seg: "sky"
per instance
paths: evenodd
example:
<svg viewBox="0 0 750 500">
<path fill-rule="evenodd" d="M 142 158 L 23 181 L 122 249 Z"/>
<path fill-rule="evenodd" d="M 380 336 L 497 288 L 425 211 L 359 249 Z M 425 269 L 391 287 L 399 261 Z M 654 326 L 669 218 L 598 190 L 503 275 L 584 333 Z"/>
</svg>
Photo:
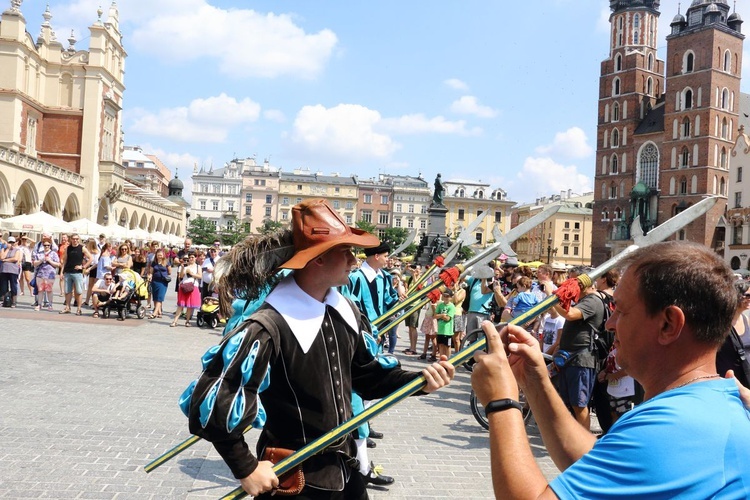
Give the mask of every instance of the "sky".
<svg viewBox="0 0 750 500">
<path fill-rule="evenodd" d="M 438 172 L 444 180 L 478 180 L 506 190 L 509 200 L 523 203 L 568 190 L 581 194 L 593 189 L 598 90 L 600 63 L 609 57 L 609 0 L 488 1 L 484 0 L 381 0 L 377 2 L 342 0 L 118 0 L 117 5 L 126 53 L 123 125 L 126 144 L 156 155 L 185 182 L 188 197 L 193 165 L 219 168 L 232 159 L 253 157 L 289 172 L 299 167 L 326 174 L 356 175 L 368 179 L 382 174 L 421 175 L 431 184 Z M 53 28 L 65 46 L 72 29 L 79 49 L 88 48 L 89 26 L 95 22 L 100 4 L 107 19 L 110 0 L 25 0 L 21 7 L 30 33 L 36 39 L 47 2 L 51 8 Z M 664 59 L 669 24 L 678 11 L 678 0 L 661 0 L 659 57 Z M 739 0 L 736 9 L 743 19 L 750 20 L 750 0 Z M 750 69 L 743 71 L 742 91 L 748 92 Z M 683 15 L 690 2 L 682 2 Z"/>
</svg>

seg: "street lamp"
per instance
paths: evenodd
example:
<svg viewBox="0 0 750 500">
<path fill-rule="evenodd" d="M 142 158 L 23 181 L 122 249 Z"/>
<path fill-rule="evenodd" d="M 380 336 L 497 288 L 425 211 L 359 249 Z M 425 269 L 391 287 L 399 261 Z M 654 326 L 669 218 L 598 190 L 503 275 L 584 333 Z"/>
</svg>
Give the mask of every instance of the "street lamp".
<svg viewBox="0 0 750 500">
<path fill-rule="evenodd" d="M 547 264 L 550 265 L 551 263 L 552 243 L 552 239 L 551 235 L 549 235 L 547 241 L 548 245 L 547 250 Z"/>
</svg>

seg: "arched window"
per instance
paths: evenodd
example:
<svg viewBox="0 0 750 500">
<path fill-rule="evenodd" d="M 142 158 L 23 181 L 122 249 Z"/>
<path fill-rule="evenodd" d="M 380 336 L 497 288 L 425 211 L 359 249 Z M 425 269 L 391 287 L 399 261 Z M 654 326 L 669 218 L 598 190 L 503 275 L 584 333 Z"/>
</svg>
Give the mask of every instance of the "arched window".
<svg viewBox="0 0 750 500">
<path fill-rule="evenodd" d="M 610 172 L 612 174 L 617 174 L 618 172 L 618 158 L 617 154 L 612 155 Z"/>
<path fill-rule="evenodd" d="M 687 194 L 688 186 L 687 178 L 683 176 L 680 180 L 679 185 L 679 194 L 683 195 Z"/>
<path fill-rule="evenodd" d="M 622 220 L 622 209 L 618 207 L 614 209 L 614 220 Z"/>
<path fill-rule="evenodd" d="M 619 145 L 619 133 L 617 129 L 612 130 L 611 141 L 611 147 L 618 147 Z"/>
<path fill-rule="evenodd" d="M 725 117 L 722 119 L 721 136 L 724 140 L 728 138 L 728 123 Z"/>
<path fill-rule="evenodd" d="M 727 49 L 724 53 L 723 67 L 723 71 L 727 72 L 731 72 L 731 52 Z"/>
<path fill-rule="evenodd" d="M 634 19 L 634 26 L 635 28 L 639 28 L 640 26 L 640 16 L 639 14 L 635 14 Z"/>
<path fill-rule="evenodd" d="M 721 108 L 723 109 L 727 109 L 729 105 L 729 93 L 728 91 L 725 87 L 722 91 L 721 96 Z"/>
<path fill-rule="evenodd" d="M 637 44 L 641 43 L 639 41 L 639 33 L 638 31 L 634 31 L 633 36 L 633 43 L 637 45 Z"/>
<path fill-rule="evenodd" d="M 722 196 L 726 196 L 726 182 L 724 178 L 722 177 L 720 181 L 720 183 L 719 194 Z"/>
<path fill-rule="evenodd" d="M 602 221 L 609 221 L 609 212 L 607 208 L 605 206 L 602 211 Z"/>
<path fill-rule="evenodd" d="M 610 199 L 616 199 L 617 197 L 617 187 L 615 183 L 613 181 L 610 186 Z"/>
<path fill-rule="evenodd" d="M 691 52 L 687 52 L 685 58 L 683 72 L 685 73 L 689 73 L 693 72 L 694 68 L 694 54 Z"/>
<path fill-rule="evenodd" d="M 720 168 L 724 169 L 728 169 L 728 164 L 727 151 L 725 147 L 722 147 L 720 157 Z"/>
<path fill-rule="evenodd" d="M 684 92 L 683 105 L 683 109 L 691 109 L 693 106 L 693 93 L 691 89 L 686 89 Z"/>
<path fill-rule="evenodd" d="M 647 78 L 646 94 L 650 96 L 653 95 L 653 81 L 651 77 Z"/>
<path fill-rule="evenodd" d="M 615 57 L 615 71 L 618 72 L 622 70 L 622 55 L 618 53 Z"/>
<path fill-rule="evenodd" d="M 619 103 L 615 102 L 612 107 L 612 121 L 615 122 L 619 121 L 620 117 L 620 110 Z"/>
<path fill-rule="evenodd" d="M 653 143 L 649 142 L 643 146 L 639 154 L 637 170 L 637 181 L 643 182 L 647 187 L 655 189 L 658 187 L 659 151 Z"/>
<path fill-rule="evenodd" d="M 648 59 L 647 68 L 649 71 L 653 71 L 653 65 L 654 59 L 653 54 L 649 54 Z"/>
<path fill-rule="evenodd" d="M 613 82 L 613 86 L 612 95 L 616 96 L 620 95 L 620 80 L 619 78 L 615 78 Z"/>
<path fill-rule="evenodd" d="M 681 162 L 680 164 L 682 168 L 685 168 L 689 166 L 689 157 L 690 159 L 689 151 L 687 147 L 683 147 L 682 149 L 681 156 Z"/>
<path fill-rule="evenodd" d="M 683 118 L 682 127 L 682 137 L 685 138 L 689 138 L 690 136 L 690 121 L 688 117 Z"/>
</svg>

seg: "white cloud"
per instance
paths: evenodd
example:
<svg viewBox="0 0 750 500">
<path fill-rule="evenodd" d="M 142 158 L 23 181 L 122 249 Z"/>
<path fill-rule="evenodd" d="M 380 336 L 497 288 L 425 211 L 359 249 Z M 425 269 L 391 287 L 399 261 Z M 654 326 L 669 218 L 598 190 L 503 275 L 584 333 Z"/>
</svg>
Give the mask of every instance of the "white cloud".
<svg viewBox="0 0 750 500">
<path fill-rule="evenodd" d="M 413 114 L 409 115 L 404 115 L 400 117 L 383 119 L 381 125 L 382 129 L 393 133 L 406 135 L 428 133 L 451 134 L 464 136 L 479 135 L 483 132 L 481 128 L 476 127 L 467 130 L 467 124 L 465 120 L 450 121 L 441 116 L 437 116 L 433 118 L 428 118 L 421 114 Z"/>
<path fill-rule="evenodd" d="M 589 157 L 593 152 L 593 148 L 588 145 L 585 132 L 580 127 L 572 127 L 567 130 L 556 134 L 552 144 L 541 146 L 536 149 L 538 153 L 546 156 L 567 158 L 568 159 L 579 159 Z"/>
<path fill-rule="evenodd" d="M 483 118 L 492 118 L 497 116 L 498 112 L 490 107 L 479 104 L 478 99 L 474 96 L 463 96 L 452 103 L 450 107 L 451 111 L 458 114 L 463 114 L 474 115 Z"/>
<path fill-rule="evenodd" d="M 460 80 L 455 78 L 450 79 L 446 80 L 445 79 L 444 84 L 451 88 L 456 90 L 467 91 L 469 90 L 469 86 L 464 82 Z"/>
<path fill-rule="evenodd" d="M 188 142 L 213 143 L 224 142 L 232 128 L 243 123 L 258 121 L 260 113 L 260 105 L 247 98 L 240 101 L 223 93 L 218 96 L 193 100 L 188 106 L 162 109 L 154 113 L 139 109 L 133 111 L 134 121 L 132 128 L 142 134 L 164 137 L 179 141 Z"/>
<path fill-rule="evenodd" d="M 119 0 L 121 31 L 125 25 L 130 47 L 145 52 L 171 63 L 197 60 L 216 61 L 221 72 L 236 78 L 289 76 L 311 80 L 320 74 L 336 48 L 338 41 L 336 34 L 327 28 L 315 33 L 306 33 L 289 14 L 262 13 L 249 9 L 224 9 L 211 5 L 205 0 Z M 99 0 L 79 0 L 53 7 L 57 27 L 74 26 L 78 32 L 87 33 L 82 23 L 89 25 L 95 21 Z M 102 19 L 106 22 L 109 9 L 105 7 Z"/>
<path fill-rule="evenodd" d="M 507 189 L 512 200 L 520 202 L 526 202 L 531 201 L 538 196 L 544 196 L 557 193 L 570 189 L 574 192 L 579 194 L 592 191 L 593 187 L 593 179 L 581 173 L 576 165 L 564 165 L 556 162 L 550 158 L 538 157 L 527 157 L 521 170 L 516 174 L 515 178 L 509 180 Z"/>
<path fill-rule="evenodd" d="M 375 127 L 381 120 L 380 113 L 360 105 L 348 104 L 340 104 L 332 108 L 326 108 L 321 105 L 303 107 L 296 116 L 290 138 L 293 145 L 304 152 L 313 153 L 340 160 L 357 161 L 386 158 L 401 147 L 390 136 L 374 131 Z"/>
<path fill-rule="evenodd" d="M 263 112 L 263 117 L 267 120 L 279 123 L 286 123 L 286 117 L 284 113 L 280 110 L 274 109 L 270 109 Z"/>
</svg>

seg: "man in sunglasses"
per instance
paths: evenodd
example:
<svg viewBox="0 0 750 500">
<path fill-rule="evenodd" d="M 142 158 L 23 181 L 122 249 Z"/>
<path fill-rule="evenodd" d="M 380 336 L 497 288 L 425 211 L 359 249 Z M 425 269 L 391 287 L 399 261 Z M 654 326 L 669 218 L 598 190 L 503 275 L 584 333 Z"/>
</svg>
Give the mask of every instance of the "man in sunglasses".
<svg viewBox="0 0 750 500">
<path fill-rule="evenodd" d="M 105 307 L 115 289 L 115 285 L 111 273 L 106 273 L 103 278 L 97 281 L 92 289 L 93 305 L 94 312 L 92 317 L 99 318 L 99 309 Z"/>
</svg>

